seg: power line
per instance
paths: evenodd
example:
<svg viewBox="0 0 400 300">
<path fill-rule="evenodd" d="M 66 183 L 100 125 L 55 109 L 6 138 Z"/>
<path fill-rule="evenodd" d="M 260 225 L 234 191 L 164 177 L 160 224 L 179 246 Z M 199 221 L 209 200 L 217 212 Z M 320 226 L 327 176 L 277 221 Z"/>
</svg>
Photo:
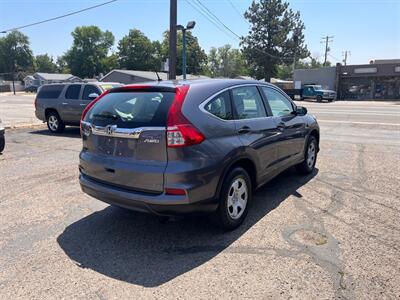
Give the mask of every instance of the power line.
<svg viewBox="0 0 400 300">
<path fill-rule="evenodd" d="M 243 20 L 249 25 L 251 26 L 251 25 L 239 10 L 234 4 L 231 0 L 227 0 L 232 7 L 235 11 L 242 19 Z"/>
<path fill-rule="evenodd" d="M 212 19 L 209 16 L 205 10 L 198 6 L 196 2 L 190 2 L 189 0 L 185 0 L 190 6 L 202 15 L 209 21 L 217 28 L 226 35 L 232 39 L 237 40 L 236 36 L 231 36 L 228 31 L 224 30 L 225 29 L 218 24 Z M 196 7 L 195 5 L 196 3 Z"/>
<path fill-rule="evenodd" d="M 224 23 L 206 6 L 199 0 L 195 0 L 203 7 L 208 11 L 209 15 L 210 15 L 225 28 L 238 38 L 240 39 L 241 37 L 233 31 Z"/>
<path fill-rule="evenodd" d="M 48 22 L 67 17 L 73 15 L 83 12 L 99 7 L 118 1 L 119 0 L 112 0 L 106 2 L 83 9 L 69 13 L 59 16 L 44 20 L 25 25 L 9 29 L 1 31 L 0 32 L 1 33 L 5 33 L 16 30 L 22 29 L 24 28 L 33 26 Z"/>
<path fill-rule="evenodd" d="M 237 34 L 224 23 L 206 6 L 199 0 L 195 0 L 199 3 L 196 3 L 194 0 L 192 3 L 187 0 L 185 1 L 203 15 L 208 20 L 215 26 L 227 35 L 232 38 L 233 37 L 227 34 L 232 34 L 235 38 L 237 40 L 242 41 L 241 37 Z M 256 47 L 253 47 L 254 50 L 265 55 L 278 59 L 281 61 L 291 61 L 294 59 L 292 58 L 283 58 L 266 52 Z M 197 6 L 196 7 L 192 4 L 197 4 Z M 225 29 L 226 28 L 225 32 L 223 29 Z M 198 9 L 201 8 L 202 10 Z M 223 27 L 220 26 L 222 25 Z"/>
</svg>

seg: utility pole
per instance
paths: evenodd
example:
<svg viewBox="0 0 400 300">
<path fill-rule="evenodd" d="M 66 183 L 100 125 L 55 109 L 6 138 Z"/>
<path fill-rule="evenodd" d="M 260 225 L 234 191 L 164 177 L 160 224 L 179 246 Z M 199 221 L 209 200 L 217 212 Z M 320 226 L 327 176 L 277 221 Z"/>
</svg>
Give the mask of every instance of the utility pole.
<svg viewBox="0 0 400 300">
<path fill-rule="evenodd" d="M 172 80 L 176 79 L 176 71 L 177 51 L 177 30 L 176 25 L 177 27 L 177 0 L 170 0 L 170 19 L 169 40 L 169 79 Z"/>
<path fill-rule="evenodd" d="M 324 64 L 322 65 L 326 66 L 327 60 L 327 56 L 329 51 L 330 51 L 329 47 L 329 43 L 333 42 L 333 37 L 335 36 L 328 36 L 320 38 L 322 39 L 321 43 L 325 43 L 325 55 Z"/>
<path fill-rule="evenodd" d="M 343 52 L 343 56 L 344 56 L 343 62 L 346 67 L 347 64 L 348 55 L 349 57 L 351 54 L 351 52 L 347 50 Z"/>
<path fill-rule="evenodd" d="M 16 45 L 14 45 L 14 52 L 13 67 L 12 78 L 13 94 L 16 95 L 15 86 L 15 74 L 17 67 L 17 59 L 16 61 L 17 56 L 17 52 Z"/>
</svg>

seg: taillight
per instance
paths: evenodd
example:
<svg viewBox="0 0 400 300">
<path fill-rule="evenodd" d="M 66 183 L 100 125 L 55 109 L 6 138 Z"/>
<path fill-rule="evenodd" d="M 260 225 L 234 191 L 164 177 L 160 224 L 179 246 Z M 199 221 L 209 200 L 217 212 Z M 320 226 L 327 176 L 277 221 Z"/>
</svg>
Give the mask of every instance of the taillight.
<svg viewBox="0 0 400 300">
<path fill-rule="evenodd" d="M 199 144 L 204 141 L 205 138 L 203 134 L 190 123 L 184 116 L 181 110 L 184 100 L 189 89 L 189 85 L 185 85 L 176 88 L 176 94 L 170 108 L 168 113 L 167 128 L 167 143 L 168 147 L 182 147 Z"/>
</svg>

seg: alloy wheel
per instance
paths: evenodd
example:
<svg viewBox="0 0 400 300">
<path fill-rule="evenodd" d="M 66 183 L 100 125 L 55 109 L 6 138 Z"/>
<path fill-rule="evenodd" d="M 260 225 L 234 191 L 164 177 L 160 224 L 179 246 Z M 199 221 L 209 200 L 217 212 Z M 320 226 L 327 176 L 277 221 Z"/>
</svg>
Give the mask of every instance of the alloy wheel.
<svg viewBox="0 0 400 300">
<path fill-rule="evenodd" d="M 309 168 L 312 168 L 314 164 L 315 160 L 316 150 L 315 143 L 311 142 L 308 147 L 307 154 L 307 164 Z"/>
<path fill-rule="evenodd" d="M 232 183 L 229 189 L 227 205 L 228 213 L 231 218 L 236 220 L 240 218 L 244 212 L 247 204 L 248 196 L 248 190 L 246 182 L 243 178 L 236 178 Z"/>
<path fill-rule="evenodd" d="M 49 126 L 52 131 L 57 131 L 59 124 L 57 117 L 53 115 L 51 115 L 48 120 L 48 122 Z"/>
</svg>

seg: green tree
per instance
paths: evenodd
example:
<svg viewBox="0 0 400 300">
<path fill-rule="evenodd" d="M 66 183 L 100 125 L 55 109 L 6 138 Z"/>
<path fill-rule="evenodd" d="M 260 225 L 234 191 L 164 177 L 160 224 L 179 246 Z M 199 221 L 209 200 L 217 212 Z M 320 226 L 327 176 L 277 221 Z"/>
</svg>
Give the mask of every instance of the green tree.
<svg viewBox="0 0 400 300">
<path fill-rule="evenodd" d="M 232 49 L 231 45 L 225 45 L 219 48 L 211 48 L 208 58 L 208 66 L 212 77 L 217 77 L 234 78 L 240 75 L 248 75 L 248 71 L 246 66 L 246 62 L 240 50 L 236 49 Z"/>
<path fill-rule="evenodd" d="M 57 71 L 57 66 L 54 62 L 52 56 L 51 58 L 48 54 L 44 54 L 42 55 L 37 55 L 35 58 L 35 71 L 37 72 L 52 73 L 56 73 Z"/>
<path fill-rule="evenodd" d="M 288 64 L 293 63 L 294 59 L 298 60 L 306 58 L 310 53 L 304 43 L 304 25 L 300 18 L 299 12 L 294 13 L 289 7 L 288 3 L 281 0 L 265 0 L 253 1 L 249 8 L 245 13 L 245 17 L 252 26 L 247 36 L 242 38 L 241 44 L 246 58 L 251 65 L 251 75 L 257 78 L 264 78 L 268 82 L 272 76 L 276 75 L 278 65 L 283 63 Z"/>
<path fill-rule="evenodd" d="M 57 72 L 66 74 L 70 74 L 71 72 L 71 71 L 68 67 L 67 63 L 65 59 L 65 56 L 58 56 L 56 61 L 57 71 Z"/>
<path fill-rule="evenodd" d="M 104 73 L 105 69 L 104 63 L 110 49 L 114 42 L 114 37 L 112 33 L 108 31 L 102 31 L 96 26 L 84 26 L 80 27 L 76 27 L 74 31 L 71 33 L 73 37 L 73 45 L 67 52 L 64 57 L 65 60 L 72 74 L 83 78 L 86 77 L 92 78 L 100 73 Z"/>
<path fill-rule="evenodd" d="M 159 44 L 152 42 L 144 33 L 137 29 L 130 30 L 128 35 L 124 36 L 119 42 L 118 47 L 119 65 L 124 69 L 140 70 L 144 71 L 159 70 L 161 66 L 161 63 L 158 63 L 159 57 L 157 46 L 159 49 Z"/>
<path fill-rule="evenodd" d="M 186 47 L 187 59 L 186 57 L 187 65 L 187 74 L 203 74 L 207 68 L 207 56 L 204 50 L 200 46 L 196 37 L 188 30 L 186 33 Z M 179 31 L 177 35 L 177 74 L 182 74 L 182 32 Z M 167 30 L 164 34 L 164 38 L 161 44 L 162 48 L 162 54 L 163 60 L 167 60 L 168 56 L 169 33 Z"/>
<path fill-rule="evenodd" d="M 110 72 L 111 70 L 120 68 L 120 67 L 117 54 L 114 53 L 102 59 L 101 62 L 103 69 L 104 74 Z"/>
<path fill-rule="evenodd" d="M 4 37 L 0 38 L 0 73 L 4 73 L 3 78 L 10 80 L 12 79 L 12 74 L 14 71 L 17 75 L 15 79 L 21 80 L 29 73 L 33 71 L 34 67 L 34 59 L 30 45 L 28 37 L 22 33 L 18 31 L 13 31 Z"/>
</svg>

